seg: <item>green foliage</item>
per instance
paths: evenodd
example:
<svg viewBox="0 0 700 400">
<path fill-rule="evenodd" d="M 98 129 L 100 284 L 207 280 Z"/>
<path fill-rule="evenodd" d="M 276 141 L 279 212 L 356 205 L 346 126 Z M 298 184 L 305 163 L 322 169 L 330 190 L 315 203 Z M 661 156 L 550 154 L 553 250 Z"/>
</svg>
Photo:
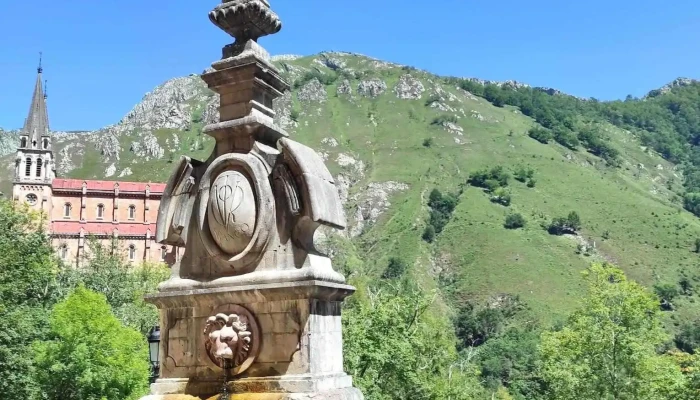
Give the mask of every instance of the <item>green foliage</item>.
<svg viewBox="0 0 700 400">
<path fill-rule="evenodd" d="M 665 342 L 667 338 L 662 328 L 656 298 L 639 284 L 628 281 L 621 270 L 607 265 L 594 264 L 587 272 L 589 281 L 588 295 L 579 309 L 571 315 L 561 330 L 543 333 L 541 349 L 542 365 L 541 372 L 548 389 L 548 399 L 673 399 L 680 398 L 686 389 L 685 382 L 680 370 L 670 358 L 657 355 L 656 348 Z"/>
<path fill-rule="evenodd" d="M 531 168 L 527 167 L 527 168 L 521 165 L 516 168 L 514 173 L 514 177 L 517 181 L 525 183 L 526 181 L 531 180 L 533 179 L 534 175 L 534 170 Z"/>
<path fill-rule="evenodd" d="M 534 188 L 536 184 L 536 180 L 534 179 L 529 179 L 527 183 L 527 187 L 530 188 Z"/>
<path fill-rule="evenodd" d="M 290 112 L 290 119 L 295 122 L 299 122 L 300 112 L 298 109 L 294 108 L 292 108 Z"/>
<path fill-rule="evenodd" d="M 688 353 L 693 354 L 700 349 L 700 320 L 696 320 L 691 322 L 687 322 L 682 325 L 679 332 L 675 335 L 674 341 L 675 345 L 681 350 Z"/>
<path fill-rule="evenodd" d="M 480 307 L 471 302 L 466 302 L 458 306 L 456 319 L 454 320 L 455 332 L 458 342 L 458 348 L 462 349 L 480 346 L 489 340 L 501 334 L 506 327 L 507 321 L 524 308 L 517 296 L 504 295 L 502 300 L 497 305 L 491 304 Z"/>
<path fill-rule="evenodd" d="M 428 206 L 430 207 L 430 216 L 428 221 L 428 225 L 425 229 L 422 236 L 424 240 L 430 243 L 434 240 L 435 236 L 440 233 L 448 222 L 458 202 L 458 197 L 452 194 L 443 195 L 438 189 L 433 189 L 429 196 Z"/>
<path fill-rule="evenodd" d="M 683 204 L 685 209 L 697 216 L 700 217 L 700 193 L 695 192 L 691 192 L 685 194 L 683 198 Z"/>
<path fill-rule="evenodd" d="M 447 321 L 434 309 L 433 298 L 415 287 L 404 286 L 371 290 L 366 298 L 353 298 L 343 314 L 343 331 L 346 371 L 353 376 L 353 381 L 363 392 L 365 398 L 376 400 L 410 399 L 423 400 L 483 398 L 484 394 L 476 378 L 477 374 L 473 366 L 457 363 L 457 354 L 454 348 L 454 339 Z"/>
<path fill-rule="evenodd" d="M 659 297 L 662 303 L 671 303 L 679 294 L 678 288 L 675 284 L 671 283 L 662 283 L 654 285 L 654 290 L 655 294 Z"/>
<path fill-rule="evenodd" d="M 568 148 L 572 150 L 576 150 L 580 143 L 578 138 L 576 134 L 567 128 L 562 126 L 557 126 L 553 131 L 553 137 L 555 141 L 563 146 Z"/>
<path fill-rule="evenodd" d="M 510 176 L 501 165 L 490 168 L 492 169 L 485 169 L 479 170 L 471 174 L 467 182 L 472 186 L 484 188 L 492 192 L 498 187 L 507 187 Z"/>
<path fill-rule="evenodd" d="M 571 211 L 567 217 L 560 217 L 554 218 L 548 227 L 548 233 L 556 235 L 571 234 L 575 234 L 581 227 L 580 217 L 578 215 L 575 211 Z"/>
<path fill-rule="evenodd" d="M 516 229 L 521 228 L 525 226 L 526 222 L 524 218 L 521 214 L 517 213 L 513 213 L 515 214 L 511 214 L 507 215 L 504 223 L 504 227 L 507 229 Z"/>
<path fill-rule="evenodd" d="M 34 367 L 31 344 L 34 340 L 44 337 L 47 327 L 47 309 L 56 298 L 55 281 L 54 275 L 56 265 L 52 256 L 53 252 L 46 236 L 42 230 L 41 216 L 34 214 L 24 207 L 2 200 L 0 204 L 0 389 L 1 397 L 11 399 L 35 399 L 38 394 L 38 387 L 33 379 Z"/>
<path fill-rule="evenodd" d="M 430 148 L 432 146 L 433 142 L 433 138 L 426 138 L 425 140 L 424 138 L 422 145 L 427 148 Z"/>
<path fill-rule="evenodd" d="M 95 399 L 113 400 L 136 399 L 146 391 L 150 372 L 146 341 L 138 331 L 122 326 L 112 313 L 105 297 L 81 287 L 55 306 L 50 317 L 50 340 L 39 340 L 35 342 L 36 378 L 42 393 L 49 400 L 72 400 Z"/>
<path fill-rule="evenodd" d="M 443 114 L 445 115 L 438 116 L 434 118 L 431 124 L 434 125 L 439 125 L 441 126 L 450 123 L 456 124 L 458 121 L 457 117 L 455 115 L 447 114 Z"/>
<path fill-rule="evenodd" d="M 35 214 L 23 206 L 6 201 L 0 201 L 0 305 L 9 308 L 17 305 L 38 306 L 47 305 L 51 288 L 54 281 L 54 272 L 53 251 L 43 230 L 42 216 Z"/>
<path fill-rule="evenodd" d="M 495 203 L 500 204 L 504 206 L 509 206 L 511 202 L 511 196 L 509 192 L 505 189 L 501 187 L 497 187 L 492 193 L 490 200 Z"/>
<path fill-rule="evenodd" d="M 408 267 L 405 261 L 399 258 L 395 257 L 390 257 L 388 264 L 382 275 L 382 279 L 397 279 L 402 277 L 407 272 Z"/>
<path fill-rule="evenodd" d="M 306 72 L 299 78 L 295 81 L 293 85 L 294 89 L 298 89 L 307 83 L 315 79 L 316 79 L 322 84 L 327 86 L 332 84 L 337 81 L 338 77 L 337 73 L 333 72 L 325 74 L 315 68 Z"/>
<path fill-rule="evenodd" d="M 534 127 L 528 131 L 528 135 L 532 138 L 546 145 L 551 139 L 552 141 L 553 136 L 550 130 L 542 128 Z"/>
<path fill-rule="evenodd" d="M 538 348 L 540 341 L 540 334 L 537 330 L 527 329 L 511 328 L 502 335 L 485 343 L 477 352 L 476 360 L 481 370 L 481 375 L 487 388 L 494 389 L 505 386 L 515 399 L 540 399 L 544 393 L 545 386 L 540 377 L 538 369 L 540 360 L 540 356 Z"/>
<path fill-rule="evenodd" d="M 696 253 L 700 253 L 700 238 L 696 238 L 694 243 L 695 245 L 695 251 Z"/>
<path fill-rule="evenodd" d="M 104 294 L 115 315 L 126 325 L 139 331 L 145 335 L 151 327 L 158 323 L 158 314 L 155 307 L 142 301 L 144 294 L 155 291 L 157 284 L 168 278 L 169 270 L 164 265 L 147 263 L 139 266 L 133 266 L 124 261 L 116 240 L 105 246 L 94 238 L 89 238 L 86 246 L 89 250 L 82 261 L 79 269 L 69 268 L 63 269 L 58 277 L 63 292 L 68 293 L 81 285 L 90 290 Z"/>
<path fill-rule="evenodd" d="M 593 127 L 587 127 L 580 130 L 578 136 L 579 140 L 587 150 L 593 154 L 602 158 L 607 161 L 611 165 L 616 165 L 619 163 L 618 156 L 619 158 L 619 153 L 608 141 L 603 139 L 603 135 L 598 130 Z"/>
<path fill-rule="evenodd" d="M 425 106 L 430 106 L 434 103 L 439 102 L 441 99 L 439 95 L 435 93 L 433 94 L 432 94 L 426 99 Z"/>
</svg>

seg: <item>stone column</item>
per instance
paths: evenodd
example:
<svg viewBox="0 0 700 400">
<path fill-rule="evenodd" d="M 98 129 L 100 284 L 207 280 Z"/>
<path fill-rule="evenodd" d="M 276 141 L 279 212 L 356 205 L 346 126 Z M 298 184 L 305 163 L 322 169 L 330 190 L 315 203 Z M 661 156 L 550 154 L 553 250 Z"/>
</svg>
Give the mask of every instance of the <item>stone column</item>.
<svg viewBox="0 0 700 400">
<path fill-rule="evenodd" d="M 273 100 L 289 89 L 257 38 L 280 31 L 281 22 L 266 0 L 236 0 L 223 2 L 208 14 L 213 23 L 236 39 L 234 43 L 224 47 L 222 59 L 211 64 L 214 69 L 201 77 L 220 98 L 220 121 L 205 127 L 204 132 L 216 139 L 216 147 L 206 162 L 183 157 L 168 182 L 159 211 L 156 236 L 159 243 L 183 248 L 182 259 L 173 268 L 171 278 L 159 286 L 159 292 L 146 298 L 161 311 L 161 377 L 152 385 L 149 400 L 183 399 L 186 394 L 201 399 L 214 398 L 225 386 L 231 400 L 312 399 L 362 400 L 362 396 L 343 369 L 341 303 L 355 291 L 333 267 L 330 258 L 320 248 L 318 228 L 344 229 L 346 222 L 335 183 L 322 158 L 312 149 L 288 138 L 288 134 L 274 123 Z"/>
</svg>

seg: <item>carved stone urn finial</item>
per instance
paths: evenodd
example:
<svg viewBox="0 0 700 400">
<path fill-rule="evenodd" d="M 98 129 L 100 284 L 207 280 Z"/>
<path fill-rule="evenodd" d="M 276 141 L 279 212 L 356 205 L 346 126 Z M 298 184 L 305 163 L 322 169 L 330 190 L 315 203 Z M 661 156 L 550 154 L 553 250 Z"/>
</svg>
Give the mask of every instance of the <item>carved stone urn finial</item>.
<svg viewBox="0 0 700 400">
<path fill-rule="evenodd" d="M 218 27 L 223 30 L 236 39 L 236 43 L 242 44 L 249 40 L 257 41 L 260 37 L 279 32 L 282 25 L 280 20 L 276 13 L 271 10 L 267 0 L 235 0 L 231 1 L 224 1 L 209 13 L 210 20 Z"/>
</svg>

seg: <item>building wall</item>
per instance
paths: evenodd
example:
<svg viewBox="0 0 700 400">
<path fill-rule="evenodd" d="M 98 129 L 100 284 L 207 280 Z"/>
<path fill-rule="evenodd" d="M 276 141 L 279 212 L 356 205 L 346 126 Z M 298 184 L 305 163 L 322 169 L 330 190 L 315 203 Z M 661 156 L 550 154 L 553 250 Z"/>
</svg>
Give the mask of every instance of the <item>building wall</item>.
<svg viewBox="0 0 700 400">
<path fill-rule="evenodd" d="M 164 246 L 157 243 L 152 238 L 147 240 L 144 238 L 116 238 L 116 250 L 127 263 L 140 264 L 145 261 L 156 263 L 160 262 L 172 265 L 177 258 L 177 249 L 170 246 Z M 58 236 L 52 238 L 52 245 L 56 250 L 59 257 L 67 265 L 78 267 L 84 262 L 86 256 L 90 255 L 90 240 L 87 238 Z M 106 237 L 100 237 L 94 239 L 106 249 L 110 248 L 114 238 Z M 130 246 L 134 246 L 134 258 L 130 259 Z M 165 258 L 162 257 L 162 248 L 165 248 Z M 63 248 L 66 249 L 64 254 Z"/>
<path fill-rule="evenodd" d="M 52 198 L 51 187 L 48 185 L 43 185 L 27 183 L 13 185 L 13 197 L 14 201 L 18 201 L 27 205 L 32 210 L 43 213 L 47 217 L 52 214 Z M 34 204 L 29 203 L 29 195 L 37 196 Z M 47 224 L 48 225 L 49 218 L 46 218 Z"/>
</svg>

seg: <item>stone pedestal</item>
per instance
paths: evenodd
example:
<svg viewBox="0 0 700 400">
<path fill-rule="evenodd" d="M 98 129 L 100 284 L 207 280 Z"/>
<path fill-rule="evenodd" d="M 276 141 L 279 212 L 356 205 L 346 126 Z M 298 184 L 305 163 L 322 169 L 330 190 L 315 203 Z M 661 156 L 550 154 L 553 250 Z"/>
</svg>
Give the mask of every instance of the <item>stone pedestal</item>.
<svg viewBox="0 0 700 400">
<path fill-rule="evenodd" d="M 305 398 L 326 399 L 360 399 L 359 390 L 352 388 L 352 378 L 343 372 L 341 301 L 355 290 L 352 286 L 314 281 L 302 281 L 289 283 L 252 285 L 213 289 L 177 291 L 148 296 L 148 300 L 163 310 L 161 345 L 161 377 L 152 386 L 152 393 L 157 395 L 180 394 L 184 393 L 205 399 L 220 393 L 224 377 L 222 369 L 211 360 L 206 351 L 204 331 L 208 318 L 219 313 L 227 313 L 238 307 L 243 307 L 253 315 L 261 336 L 257 338 L 259 347 L 255 361 L 244 371 L 229 382 L 230 393 L 246 399 L 301 399 Z"/>
<path fill-rule="evenodd" d="M 216 140 L 215 150 L 205 162 L 183 157 L 167 184 L 159 212 L 156 237 L 160 243 L 183 247 L 181 262 L 173 268 L 171 278 L 159 286 L 159 293 L 145 297 L 159 308 L 161 320 L 160 377 L 152 386 L 148 400 L 178 400 L 218 398 L 218 393 L 227 392 L 230 399 L 317 399 L 360 400 L 363 395 L 352 386 L 352 378 L 343 372 L 341 302 L 355 290 L 332 267 L 331 259 L 320 248 L 318 228 L 344 229 L 346 221 L 333 178 L 319 155 L 312 149 L 290 139 L 285 131 L 274 124 L 273 101 L 289 88 L 256 40 L 261 36 L 278 32 L 282 25 L 269 7 L 268 0 L 235 0 L 223 2 L 208 15 L 215 24 L 235 38 L 235 43 L 223 47 L 223 59 L 212 64 L 213 70 L 201 76 L 208 86 L 220 96 L 220 121 L 205 127 L 204 132 Z"/>
</svg>

